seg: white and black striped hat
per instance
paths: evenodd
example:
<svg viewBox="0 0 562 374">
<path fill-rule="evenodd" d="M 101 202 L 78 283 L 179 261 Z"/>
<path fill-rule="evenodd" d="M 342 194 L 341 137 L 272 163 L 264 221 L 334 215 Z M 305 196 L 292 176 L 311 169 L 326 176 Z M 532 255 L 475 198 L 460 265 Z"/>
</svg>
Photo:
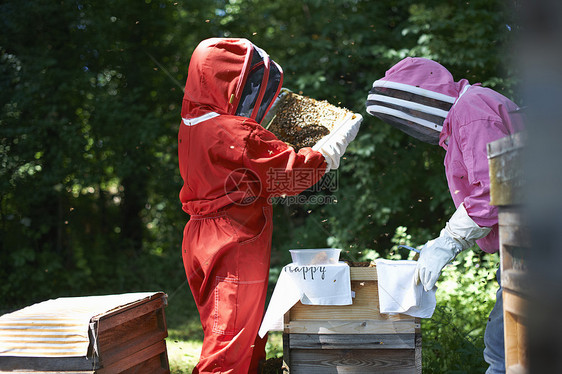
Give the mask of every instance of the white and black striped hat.
<svg viewBox="0 0 562 374">
<path fill-rule="evenodd" d="M 450 109 L 458 98 L 407 84 L 382 79 L 374 82 L 367 99 L 366 109 L 369 114 L 375 116 L 424 142 L 438 144 L 439 135 L 443 127 L 443 123 Z"/>
</svg>

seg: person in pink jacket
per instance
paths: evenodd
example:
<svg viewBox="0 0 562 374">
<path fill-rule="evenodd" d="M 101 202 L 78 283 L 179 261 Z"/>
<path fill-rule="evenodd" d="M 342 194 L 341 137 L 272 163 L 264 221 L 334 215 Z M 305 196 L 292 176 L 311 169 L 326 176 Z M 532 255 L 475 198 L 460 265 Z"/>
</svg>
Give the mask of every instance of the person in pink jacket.
<svg viewBox="0 0 562 374">
<path fill-rule="evenodd" d="M 518 106 L 502 95 L 479 84 L 470 84 L 465 78 L 456 82 L 450 72 L 437 62 L 422 58 L 406 58 L 387 71 L 384 78 L 375 81 L 369 93 L 366 104 L 366 111 L 419 140 L 432 144 L 439 145 L 445 149 L 444 166 L 449 189 L 456 208 L 455 212 L 435 239 L 429 241 L 422 247 L 415 274 L 416 282 L 421 282 L 427 291 L 434 287 L 444 266 L 451 262 L 460 252 L 471 247 L 476 243 L 485 252 L 494 253 L 499 250 L 497 207 L 490 205 L 490 180 L 486 144 L 524 129 L 522 119 L 518 112 Z M 501 284 L 496 296 L 496 303 L 489 317 L 484 338 L 485 344 L 484 357 L 489 366 L 487 374 L 505 373 Z"/>
</svg>

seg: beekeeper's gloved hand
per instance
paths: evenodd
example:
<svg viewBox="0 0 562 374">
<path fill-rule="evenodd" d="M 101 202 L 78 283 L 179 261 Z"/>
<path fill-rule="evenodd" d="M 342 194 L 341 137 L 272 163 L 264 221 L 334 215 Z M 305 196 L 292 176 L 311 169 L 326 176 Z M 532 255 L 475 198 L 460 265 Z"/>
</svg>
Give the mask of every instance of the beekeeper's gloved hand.
<svg viewBox="0 0 562 374">
<path fill-rule="evenodd" d="M 490 232 L 491 228 L 478 226 L 467 213 L 463 203 L 461 204 L 441 232 L 439 237 L 429 241 L 422 247 L 420 255 L 414 275 L 414 279 L 417 284 L 422 283 L 426 291 L 431 290 L 435 285 L 443 268 L 457 256 L 462 251 L 473 246 L 476 240 L 484 237 Z"/>
<path fill-rule="evenodd" d="M 311 149 L 321 152 L 324 157 L 328 166 L 326 172 L 339 167 L 341 158 L 345 152 L 350 142 L 354 140 L 358 132 L 362 118 L 360 116 L 352 125 L 333 135 L 328 135 L 316 143 Z"/>
<path fill-rule="evenodd" d="M 324 145 L 316 147 L 317 145 L 313 146 L 312 149 L 320 152 L 324 157 L 327 164 L 327 168 L 326 173 L 331 170 L 339 168 L 340 162 L 340 158 L 342 157 L 346 150 L 348 143 L 344 137 L 339 136 L 332 139 Z"/>
</svg>

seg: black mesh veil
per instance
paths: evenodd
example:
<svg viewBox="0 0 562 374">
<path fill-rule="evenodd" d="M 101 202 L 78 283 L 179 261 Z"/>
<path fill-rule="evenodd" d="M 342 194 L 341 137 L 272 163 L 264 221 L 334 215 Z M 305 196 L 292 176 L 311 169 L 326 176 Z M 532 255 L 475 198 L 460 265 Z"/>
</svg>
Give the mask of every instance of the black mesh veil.
<svg viewBox="0 0 562 374">
<path fill-rule="evenodd" d="M 445 119 L 455 99 L 447 97 L 446 101 L 433 97 L 438 95 L 423 95 L 424 91 L 414 87 L 410 88 L 404 84 L 402 89 L 377 86 L 377 81 L 369 93 L 366 105 L 367 112 L 413 137 L 430 144 L 438 144 L 440 133 Z"/>
<path fill-rule="evenodd" d="M 281 87 L 283 74 L 280 66 L 270 59 L 266 52 L 252 44 L 253 48 L 252 59 L 244 87 L 242 91 L 239 103 L 236 111 L 236 115 L 253 118 L 260 123 L 270 107 L 278 93 Z"/>
</svg>

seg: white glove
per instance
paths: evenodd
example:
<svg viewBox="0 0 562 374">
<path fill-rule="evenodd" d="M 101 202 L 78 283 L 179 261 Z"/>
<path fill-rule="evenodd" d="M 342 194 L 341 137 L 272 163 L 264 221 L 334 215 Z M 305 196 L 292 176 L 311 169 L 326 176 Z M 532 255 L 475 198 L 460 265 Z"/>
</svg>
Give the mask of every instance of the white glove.
<svg viewBox="0 0 562 374">
<path fill-rule="evenodd" d="M 429 241 L 422 247 L 420 255 L 414 275 L 414 279 L 417 284 L 422 283 L 426 291 L 431 290 L 434 286 L 439 277 L 443 267 L 453 260 L 460 252 L 474 245 L 475 240 L 485 237 L 490 232 L 491 228 L 478 226 L 467 213 L 463 203 L 461 204 L 441 232 L 439 237 Z"/>
<path fill-rule="evenodd" d="M 333 169 L 338 169 L 340 163 L 340 159 L 346 151 L 348 143 L 346 139 L 338 136 L 337 138 L 331 140 L 331 141 L 316 149 L 313 146 L 313 150 L 319 151 L 324 157 L 328 166 L 326 172 Z"/>
<path fill-rule="evenodd" d="M 357 118 L 353 121 L 346 124 L 346 126 L 339 131 L 333 134 L 330 134 L 323 138 L 314 145 L 312 149 L 320 152 L 324 157 L 328 166 L 326 172 L 332 169 L 337 169 L 340 164 L 340 159 L 345 152 L 350 142 L 354 140 L 358 132 L 362 118 L 361 116 L 356 114 Z"/>
</svg>

